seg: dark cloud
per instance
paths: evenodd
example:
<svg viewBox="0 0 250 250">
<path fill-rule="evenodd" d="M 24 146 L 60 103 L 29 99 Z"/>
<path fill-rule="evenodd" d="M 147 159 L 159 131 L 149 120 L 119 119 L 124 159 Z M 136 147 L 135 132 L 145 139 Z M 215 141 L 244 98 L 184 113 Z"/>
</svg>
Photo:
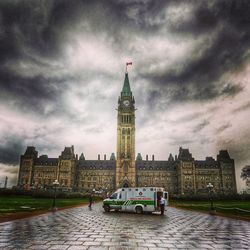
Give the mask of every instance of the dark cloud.
<svg viewBox="0 0 250 250">
<path fill-rule="evenodd" d="M 149 79 L 162 88 L 167 87 L 166 93 L 169 89 L 169 85 L 174 87 L 171 98 L 170 96 L 171 101 L 191 100 L 198 101 L 215 99 L 222 95 L 230 96 L 235 95 L 244 89 L 239 85 L 229 83 L 225 89 L 221 90 L 221 86 L 225 85 L 223 78 L 225 74 L 242 68 L 249 58 L 247 51 L 249 50 L 250 38 L 250 1 L 214 1 L 214 4 L 202 3 L 196 5 L 193 18 L 189 21 L 181 20 L 181 23 L 178 23 L 178 29 L 172 31 L 185 38 L 185 36 L 210 36 L 208 43 L 203 44 L 195 50 L 203 55 L 197 57 L 191 54 L 187 56 L 186 60 L 180 63 L 171 69 L 167 68 L 165 71 L 152 73 L 141 73 L 141 77 Z"/>
<path fill-rule="evenodd" d="M 213 140 L 207 138 L 203 138 L 200 140 L 200 144 L 203 145 L 211 144 L 213 141 Z"/>
<path fill-rule="evenodd" d="M 229 121 L 228 123 L 223 125 L 219 127 L 216 131 L 217 134 L 221 133 L 227 129 L 233 126 L 232 125 Z"/>
<path fill-rule="evenodd" d="M 194 127 L 193 132 L 194 133 L 196 133 L 200 131 L 204 128 L 210 124 L 211 123 L 207 120 L 204 120 L 204 121 L 200 123 L 196 126 Z"/>
<path fill-rule="evenodd" d="M 23 154 L 24 148 L 25 150 L 24 142 L 22 139 L 12 138 L 8 138 L 8 140 L 5 145 L 1 144 L 0 147 L 0 163 L 7 164 L 11 164 L 15 165 L 19 163 L 20 155 Z"/>
<path fill-rule="evenodd" d="M 0 38 L 1 43 L 0 49 L 1 57 L 1 62 L 5 62 L 14 59 L 25 58 L 25 52 L 24 48 L 28 49 L 29 52 L 37 53 L 41 56 L 52 57 L 59 53 L 60 44 L 60 40 L 56 29 L 54 29 L 54 25 L 50 19 L 50 10 L 51 4 L 55 1 L 1 1 L 0 6 L 2 32 Z"/>
<path fill-rule="evenodd" d="M 7 103 L 9 100 L 13 100 L 12 103 L 16 107 L 24 111 L 32 111 L 38 114 L 44 115 L 44 114 L 48 115 L 46 112 L 46 107 L 49 103 L 53 104 L 54 108 L 49 112 L 59 112 L 61 108 L 62 102 L 60 99 L 61 93 L 67 89 L 66 83 L 68 79 L 59 79 L 48 77 L 44 75 L 26 76 L 22 76 L 8 70 L 0 69 L 0 85 L 1 91 L 0 93 L 1 101 L 5 100 Z"/>
<path fill-rule="evenodd" d="M 239 107 L 233 110 L 232 112 L 235 113 L 241 112 L 246 110 L 250 109 L 250 102 L 248 102 Z"/>
<path fill-rule="evenodd" d="M 53 114 L 57 113 L 63 105 L 61 98 L 62 91 L 66 91 L 66 82 L 74 80 L 74 76 L 70 75 L 56 74 L 61 76 L 56 77 L 52 74 L 60 69 L 52 65 L 56 61 L 61 61 L 64 54 L 65 46 L 65 42 L 70 42 L 73 47 L 72 36 L 74 32 L 81 34 L 90 34 L 105 33 L 114 43 L 113 49 L 122 49 L 123 46 L 127 47 L 128 31 L 132 29 L 142 28 L 141 24 L 134 19 L 127 14 L 134 7 L 138 8 L 139 21 L 158 12 L 162 6 L 153 2 L 155 1 L 137 2 L 109 1 L 104 3 L 103 1 L 68 1 L 64 0 L 54 1 L 45 0 L 41 1 L 1 1 L 0 6 L 0 77 L 1 99 L 14 100 L 15 106 L 27 111 L 36 111 L 41 114 L 46 113 L 46 106 L 49 102 L 54 107 Z M 21 63 L 28 65 L 32 65 L 35 69 L 31 68 L 20 68 Z"/>
<path fill-rule="evenodd" d="M 192 19 L 187 21 L 180 21 L 175 27 L 173 23 L 169 23 L 164 15 L 166 9 L 186 1 L 110 1 L 106 2 L 98 1 L 43 1 L 4 1 L 0 4 L 1 22 L 0 51 L 0 61 L 4 67 L 1 72 L 0 87 L 5 87 L 5 91 L 10 92 L 13 88 L 9 81 L 23 87 L 20 98 L 28 97 L 32 102 L 32 97 L 39 87 L 38 96 L 47 98 L 51 96 L 56 97 L 60 95 L 60 91 L 52 91 L 50 84 L 54 82 L 62 81 L 62 79 L 50 79 L 44 75 L 37 75 L 32 78 L 25 78 L 17 72 L 8 74 L 7 64 L 13 60 L 26 60 L 40 67 L 42 62 L 39 58 L 55 59 L 59 60 L 63 53 L 65 41 L 70 41 L 72 31 L 85 32 L 89 33 L 104 32 L 113 40 L 113 50 L 127 48 L 130 43 L 128 34 L 139 32 L 145 35 L 148 31 L 152 34 L 166 25 L 170 25 L 171 31 L 181 36 L 191 35 L 195 36 L 209 32 L 221 24 L 222 28 L 214 39 L 213 43 L 203 53 L 201 57 L 195 59 L 191 54 L 178 70 L 168 69 L 162 74 L 140 75 L 143 77 L 149 79 L 157 85 L 169 85 L 174 84 L 174 88 L 168 88 L 165 92 L 159 93 L 157 89 L 148 94 L 149 102 L 153 104 L 163 95 L 168 96 L 169 102 L 165 102 L 164 107 L 170 102 L 190 100 L 208 100 L 216 98 L 221 95 L 235 95 L 243 90 L 239 85 L 229 84 L 227 89 L 220 90 L 220 79 L 224 73 L 241 66 L 246 59 L 245 53 L 249 46 L 249 35 L 247 23 L 249 22 L 248 11 L 250 5 L 244 0 L 237 4 L 233 1 L 216 1 L 211 4 L 196 4 L 192 0 L 188 3 L 194 7 Z M 51 65 L 42 65 L 47 69 Z M 155 22 L 156 17 L 162 22 Z M 30 89 L 28 94 L 26 86 Z M 34 102 L 29 106 L 33 107 Z M 38 107 L 43 106 L 38 103 Z"/>
<path fill-rule="evenodd" d="M 169 145 L 175 146 L 188 145 L 192 144 L 194 141 L 195 140 L 178 139 L 180 140 L 176 139 L 178 140 L 175 140 L 169 143 Z"/>
<path fill-rule="evenodd" d="M 201 112 L 196 112 L 191 114 L 185 115 L 183 116 L 174 121 L 174 123 L 180 123 L 192 121 L 199 118 L 199 117 L 203 115 L 203 113 Z"/>
<path fill-rule="evenodd" d="M 223 94 L 227 96 L 234 96 L 236 95 L 243 90 L 243 87 L 239 85 L 234 85 L 230 83 L 226 84 L 221 92 Z"/>
</svg>

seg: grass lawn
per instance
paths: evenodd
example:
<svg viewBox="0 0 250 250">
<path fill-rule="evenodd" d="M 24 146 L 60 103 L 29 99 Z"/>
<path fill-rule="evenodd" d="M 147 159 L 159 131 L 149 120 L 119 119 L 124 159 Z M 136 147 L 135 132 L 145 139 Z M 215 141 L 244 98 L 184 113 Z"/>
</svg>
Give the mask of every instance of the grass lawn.
<svg viewBox="0 0 250 250">
<path fill-rule="evenodd" d="M 51 209 L 53 201 L 53 199 L 45 198 L 36 198 L 29 196 L 0 196 L 0 219 L 9 217 L 13 215 L 22 214 L 36 214 L 37 211 L 47 211 Z M 78 198 L 67 199 L 57 198 L 56 201 L 56 206 L 57 208 L 61 208 L 79 205 L 88 203 L 88 199 Z"/>
<path fill-rule="evenodd" d="M 233 200 L 231 201 L 215 201 L 214 200 L 213 205 L 218 213 L 218 214 L 223 215 L 227 215 L 231 217 L 240 217 L 250 219 L 250 201 L 243 201 Z M 170 205 L 177 207 L 194 210 L 203 211 L 209 212 L 210 206 L 210 202 L 208 201 L 184 201 L 170 200 Z M 242 211 L 242 210 L 246 210 L 247 211 Z"/>
</svg>

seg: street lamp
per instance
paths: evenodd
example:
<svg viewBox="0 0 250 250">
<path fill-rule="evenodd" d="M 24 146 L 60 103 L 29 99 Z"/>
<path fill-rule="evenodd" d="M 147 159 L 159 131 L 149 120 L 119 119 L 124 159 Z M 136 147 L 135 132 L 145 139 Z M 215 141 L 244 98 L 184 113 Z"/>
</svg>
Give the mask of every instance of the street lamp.
<svg viewBox="0 0 250 250">
<path fill-rule="evenodd" d="M 210 204 L 211 202 L 210 209 L 210 213 L 213 214 L 214 214 L 215 210 L 213 204 L 213 199 L 212 195 L 213 189 L 214 186 L 210 183 L 208 183 L 207 188 L 208 188 L 209 196 Z"/>
<path fill-rule="evenodd" d="M 56 211 L 57 209 L 55 205 L 56 197 L 56 189 L 59 184 L 58 180 L 56 180 L 53 182 L 54 190 L 54 194 L 52 208 L 53 211 Z"/>
</svg>

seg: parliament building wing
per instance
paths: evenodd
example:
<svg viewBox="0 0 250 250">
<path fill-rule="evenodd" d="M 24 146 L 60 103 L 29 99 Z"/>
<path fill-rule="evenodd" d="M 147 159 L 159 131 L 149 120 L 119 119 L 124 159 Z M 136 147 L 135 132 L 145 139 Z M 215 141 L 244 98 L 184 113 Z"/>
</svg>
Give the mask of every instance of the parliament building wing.
<svg viewBox="0 0 250 250">
<path fill-rule="evenodd" d="M 139 153 L 135 157 L 135 99 L 131 90 L 128 74 L 126 71 L 122 90 L 118 98 L 117 131 L 117 141 L 116 156 L 113 152 L 108 159 L 105 154 L 102 160 L 99 154 L 96 160 L 87 160 L 82 152 L 79 158 L 74 151 L 74 146 L 69 147 L 65 147 L 58 158 L 50 158 L 46 155 L 39 156 L 34 146 L 28 146 L 25 152 L 20 158 L 20 166 L 18 180 L 18 187 L 26 189 L 34 188 L 37 189 L 47 189 L 52 188 L 53 182 L 57 179 L 62 190 L 73 191 L 105 190 L 110 191 L 120 187 L 151 186 L 160 186 L 165 188 L 170 194 L 185 195 L 202 194 L 207 192 L 206 187 L 208 183 L 212 183 L 214 187 L 214 192 L 222 194 L 229 194 L 236 193 L 235 166 L 227 150 L 220 150 L 216 159 L 207 156 L 205 160 L 195 160 L 189 150 L 179 147 L 179 154 L 174 156 L 171 153 L 166 161 L 160 161 L 156 160 L 154 155 L 149 159 L 147 154 L 145 158 Z"/>
</svg>

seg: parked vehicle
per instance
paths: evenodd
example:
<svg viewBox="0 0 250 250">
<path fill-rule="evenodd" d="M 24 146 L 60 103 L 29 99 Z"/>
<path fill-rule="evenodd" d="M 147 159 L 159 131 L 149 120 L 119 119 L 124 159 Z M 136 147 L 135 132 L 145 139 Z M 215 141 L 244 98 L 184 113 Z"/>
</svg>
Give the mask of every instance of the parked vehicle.
<svg viewBox="0 0 250 250">
<path fill-rule="evenodd" d="M 103 201 L 103 207 L 106 213 L 111 210 L 120 211 L 137 212 L 135 213 L 151 212 L 160 211 L 160 197 L 165 197 L 165 208 L 168 204 L 168 192 L 164 191 L 164 188 L 158 187 L 137 187 L 133 188 L 120 188 L 108 198 Z"/>
</svg>

